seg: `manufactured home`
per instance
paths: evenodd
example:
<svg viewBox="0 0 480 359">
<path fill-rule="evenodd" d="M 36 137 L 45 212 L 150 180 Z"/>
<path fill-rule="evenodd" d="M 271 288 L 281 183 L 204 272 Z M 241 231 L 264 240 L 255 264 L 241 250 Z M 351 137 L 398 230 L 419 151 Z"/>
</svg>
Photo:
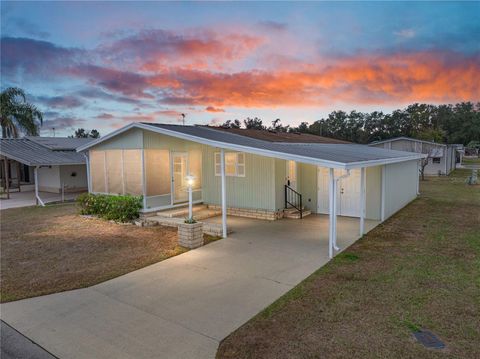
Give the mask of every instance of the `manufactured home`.
<svg viewBox="0 0 480 359">
<path fill-rule="evenodd" d="M 459 145 L 448 145 L 429 141 L 425 141 L 407 137 L 399 137 L 381 141 L 372 142 L 369 146 L 380 148 L 411 152 L 425 154 L 428 158 L 428 164 L 424 167 L 425 175 L 448 175 L 456 168 L 456 164 L 461 162 L 461 160 L 463 153 L 463 146 Z"/>
<path fill-rule="evenodd" d="M 335 141 L 327 141 L 304 143 L 289 141 L 271 141 L 204 126 L 188 126 L 148 123 L 133 123 L 77 149 L 86 153 L 88 160 L 87 170 L 89 191 L 95 193 L 143 195 L 143 213 L 154 212 L 185 205 L 187 201 L 187 176 L 194 176 L 193 202 L 207 205 L 222 210 L 223 237 L 227 236 L 226 221 L 227 214 L 271 220 L 283 219 L 286 210 L 293 208 L 298 212 L 300 218 L 310 213 L 328 215 L 330 223 L 330 240 L 334 244 L 337 215 L 359 218 L 359 231 L 364 234 L 364 219 L 384 220 L 416 198 L 418 191 L 418 162 L 424 155 L 416 153 L 397 151 Z"/>
</svg>

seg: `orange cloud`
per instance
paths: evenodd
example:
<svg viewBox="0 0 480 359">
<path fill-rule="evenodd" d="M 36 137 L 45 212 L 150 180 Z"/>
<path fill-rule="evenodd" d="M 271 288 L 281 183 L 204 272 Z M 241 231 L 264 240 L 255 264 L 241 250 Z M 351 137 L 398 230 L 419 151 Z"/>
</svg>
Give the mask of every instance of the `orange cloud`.
<svg viewBox="0 0 480 359">
<path fill-rule="evenodd" d="M 225 110 L 221 108 L 216 108 L 212 106 L 209 106 L 204 109 L 208 112 L 225 112 Z"/>
<path fill-rule="evenodd" d="M 299 65 L 298 68 L 306 68 L 306 70 L 252 71 L 229 73 L 184 69 L 179 69 L 150 77 L 148 81 L 151 86 L 160 87 L 169 81 L 176 85 L 166 89 L 163 102 L 173 104 L 191 104 L 195 105 L 255 107 L 290 106 L 315 106 L 338 102 L 348 102 L 368 104 L 391 104 L 416 101 L 439 102 L 477 100 L 480 92 L 480 62 L 478 56 L 469 57 L 453 53 L 419 52 L 418 53 L 369 56 L 365 55 L 340 59 L 326 66 L 318 65 L 307 67 Z"/>
</svg>

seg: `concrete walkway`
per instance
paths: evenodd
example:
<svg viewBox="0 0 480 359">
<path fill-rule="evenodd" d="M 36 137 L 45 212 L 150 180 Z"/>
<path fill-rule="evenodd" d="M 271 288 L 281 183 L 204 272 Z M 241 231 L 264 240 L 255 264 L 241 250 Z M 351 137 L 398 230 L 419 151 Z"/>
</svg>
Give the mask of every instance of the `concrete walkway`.
<svg viewBox="0 0 480 359">
<path fill-rule="evenodd" d="M 32 206 L 36 205 L 35 192 L 33 191 L 24 191 L 20 192 L 11 192 L 9 199 L 4 198 L 0 198 L 0 208 L 1 210 L 5 209 Z M 39 192 L 40 198 L 46 203 L 58 202 L 61 201 L 61 194 L 57 193 L 43 192 Z M 64 197 L 65 201 L 71 201 L 75 199 L 81 193 L 66 193 Z"/>
<path fill-rule="evenodd" d="M 233 331 L 327 262 L 328 216 L 311 216 L 301 220 L 285 220 L 270 222 L 230 217 L 228 222 L 235 232 L 228 238 L 92 287 L 4 304 L 1 313 L 2 319 L 10 325 L 59 358 L 196 358 L 214 358 L 219 342 Z M 339 245 L 344 248 L 353 243 L 358 236 L 358 219 L 339 218 Z M 367 229 L 373 228 L 377 222 L 367 222 Z"/>
</svg>

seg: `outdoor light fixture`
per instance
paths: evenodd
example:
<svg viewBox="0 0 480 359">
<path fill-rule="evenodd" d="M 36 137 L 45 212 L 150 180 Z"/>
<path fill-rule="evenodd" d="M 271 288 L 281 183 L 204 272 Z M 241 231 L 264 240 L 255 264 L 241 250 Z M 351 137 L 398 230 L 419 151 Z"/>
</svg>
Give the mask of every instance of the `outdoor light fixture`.
<svg viewBox="0 0 480 359">
<path fill-rule="evenodd" d="M 192 191 L 195 180 L 195 177 L 192 175 L 187 175 L 186 177 L 186 181 L 188 188 L 189 207 L 189 219 L 193 219 L 193 214 L 192 205 L 193 207 L 192 200 Z"/>
</svg>

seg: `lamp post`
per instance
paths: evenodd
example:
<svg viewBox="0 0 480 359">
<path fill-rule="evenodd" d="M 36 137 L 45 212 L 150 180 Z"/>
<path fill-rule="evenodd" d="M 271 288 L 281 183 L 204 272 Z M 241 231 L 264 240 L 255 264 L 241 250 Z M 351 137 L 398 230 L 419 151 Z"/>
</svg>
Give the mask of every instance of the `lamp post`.
<svg viewBox="0 0 480 359">
<path fill-rule="evenodd" d="M 193 219 L 193 213 L 192 205 L 193 207 L 192 193 L 192 189 L 194 184 L 195 178 L 193 175 L 188 175 L 187 177 L 186 175 L 186 180 L 188 188 L 188 192 L 189 208 L 189 219 Z"/>
</svg>

